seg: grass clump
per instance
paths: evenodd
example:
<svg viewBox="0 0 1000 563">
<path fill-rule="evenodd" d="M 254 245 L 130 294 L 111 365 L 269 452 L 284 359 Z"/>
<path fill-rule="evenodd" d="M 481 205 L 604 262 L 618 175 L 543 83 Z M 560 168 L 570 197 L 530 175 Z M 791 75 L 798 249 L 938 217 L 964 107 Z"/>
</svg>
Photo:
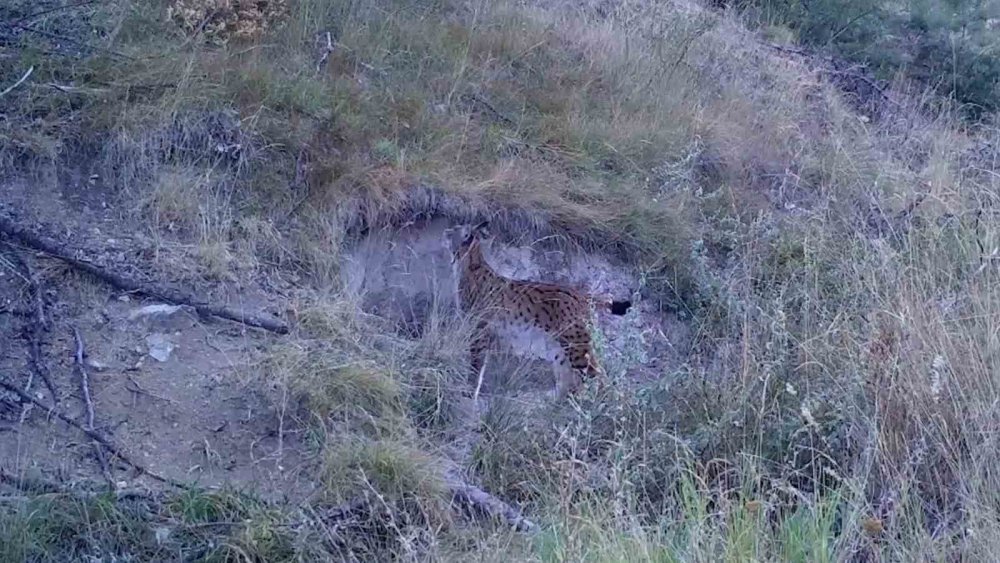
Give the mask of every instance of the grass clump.
<svg viewBox="0 0 1000 563">
<path fill-rule="evenodd" d="M 319 478 L 323 488 L 321 505 L 332 502 L 335 510 L 364 498 L 364 506 L 342 533 L 344 550 L 355 557 L 385 559 L 411 559 L 433 551 L 433 544 L 447 537 L 452 524 L 447 505 L 448 491 L 439 461 L 417 446 L 397 440 L 385 439 L 376 441 L 348 440 L 328 444 L 324 452 Z"/>
<path fill-rule="evenodd" d="M 54 561 L 69 556 L 80 556 L 88 552 L 115 554 L 129 553 L 135 546 L 129 544 L 136 539 L 141 546 L 144 529 L 107 499 L 96 499 L 80 500 L 67 496 L 55 495 L 41 497 L 5 510 L 0 519 L 0 553 L 5 561 L 21 561 L 33 559 Z"/>
<path fill-rule="evenodd" d="M 453 395 L 455 389 L 461 388 L 458 378 L 446 371 L 429 367 L 415 370 L 409 382 L 408 407 L 412 419 L 416 427 L 431 432 L 443 432 L 460 424 L 462 415 Z"/>
<path fill-rule="evenodd" d="M 14 503 L 6 503 L 0 513 L 0 555 L 4 561 L 60 561 L 105 558 L 120 560 L 159 560 L 181 557 L 212 561 L 245 560 L 274 561 L 291 561 L 307 552 L 294 546 L 295 536 L 290 527 L 292 516 L 249 496 L 231 491 L 212 492 L 192 490 L 163 498 L 147 497 L 117 498 L 110 494 L 47 493 L 29 496 Z"/>
<path fill-rule="evenodd" d="M 443 499 L 447 490 L 440 468 L 434 458 L 416 447 L 392 440 L 382 440 L 374 442 L 349 443 L 331 446 L 326 452 L 321 475 L 328 494 L 340 500 L 348 500 L 367 490 L 388 499 Z"/>
<path fill-rule="evenodd" d="M 292 399 L 301 403 L 307 414 L 335 427 L 389 435 L 407 431 L 409 425 L 405 417 L 404 393 L 398 381 L 380 369 L 353 362 L 329 348 L 314 343 L 303 346 L 288 345 L 274 351 L 264 371 L 277 387 L 284 389 Z"/>
</svg>

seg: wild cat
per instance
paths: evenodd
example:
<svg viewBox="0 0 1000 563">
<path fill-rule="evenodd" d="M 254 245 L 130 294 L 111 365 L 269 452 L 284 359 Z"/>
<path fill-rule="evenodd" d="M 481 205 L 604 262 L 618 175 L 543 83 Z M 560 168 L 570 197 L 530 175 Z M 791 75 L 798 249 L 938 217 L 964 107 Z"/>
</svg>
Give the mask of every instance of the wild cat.
<svg viewBox="0 0 1000 563">
<path fill-rule="evenodd" d="M 485 222 L 473 227 L 462 225 L 445 231 L 445 246 L 450 250 L 458 288 L 458 303 L 462 312 L 473 315 L 477 327 L 470 341 L 471 367 L 474 375 L 481 375 L 485 354 L 491 334 L 514 344 L 520 335 L 534 334 L 547 341 L 545 356 L 552 364 L 556 377 L 556 385 L 552 393 L 555 398 L 565 397 L 568 392 L 576 392 L 582 383 L 581 374 L 593 377 L 602 373 L 593 345 L 590 328 L 592 307 L 602 308 L 616 315 L 625 315 L 631 306 L 631 302 L 598 298 L 574 289 L 553 284 L 516 280 L 500 275 L 490 266 L 483 253 L 480 238 L 488 236 Z"/>
</svg>

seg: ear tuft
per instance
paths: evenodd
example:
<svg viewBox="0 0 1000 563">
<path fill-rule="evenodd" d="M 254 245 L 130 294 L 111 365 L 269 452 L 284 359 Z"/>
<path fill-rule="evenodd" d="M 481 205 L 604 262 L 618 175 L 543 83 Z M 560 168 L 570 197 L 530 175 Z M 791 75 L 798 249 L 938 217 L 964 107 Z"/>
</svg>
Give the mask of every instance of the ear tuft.
<svg viewBox="0 0 1000 563">
<path fill-rule="evenodd" d="M 489 225 L 489 221 L 484 221 L 474 226 L 471 230 L 472 234 L 487 237 L 489 236 L 489 231 L 488 229 Z"/>
</svg>

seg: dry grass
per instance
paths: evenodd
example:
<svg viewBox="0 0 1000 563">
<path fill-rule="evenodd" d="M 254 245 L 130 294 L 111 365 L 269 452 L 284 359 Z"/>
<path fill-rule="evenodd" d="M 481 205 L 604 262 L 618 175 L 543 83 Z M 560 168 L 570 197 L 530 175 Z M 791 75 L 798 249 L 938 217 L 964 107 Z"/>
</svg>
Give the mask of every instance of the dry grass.
<svg viewBox="0 0 1000 563">
<path fill-rule="evenodd" d="M 949 111 L 916 100 L 879 123 L 860 118 L 807 64 L 757 45 L 736 20 L 671 3 L 622 7 L 609 13 L 539 4 L 298 1 L 256 40 L 236 36 L 218 45 L 169 22 L 165 5 L 118 1 L 41 23 L 64 32 L 95 28 L 99 50 L 78 56 L 25 33 L 15 36 L 16 56 L 0 60 L 4 77 L 43 60 L 31 85 L 3 97 L 11 109 L 0 123 L 0 165 L 24 175 L 92 158 L 125 206 L 141 213 L 143 229 L 197 247 L 208 275 L 225 278 L 241 263 L 260 271 L 294 272 L 318 298 L 295 311 L 301 332 L 273 350 L 261 373 L 302 424 L 316 427 L 320 477 L 337 502 L 364 493 L 383 506 L 324 553 L 293 543 L 270 560 L 344 555 L 402 559 L 455 558 L 499 546 L 520 558 L 551 561 L 696 560 L 989 559 L 998 543 L 995 433 L 998 400 L 996 248 L 1000 241 L 992 210 L 998 194 L 994 129 L 960 125 Z M 414 341 L 362 312 L 340 293 L 340 249 L 360 230 L 431 210 L 464 219 L 495 212 L 512 225 L 569 235 L 586 248 L 618 255 L 645 272 L 648 293 L 680 312 L 696 334 L 682 366 L 634 392 L 591 391 L 575 406 L 534 411 L 496 402 L 480 426 L 469 469 L 489 490 L 527 507 L 545 526 L 531 543 L 489 526 L 472 531 L 441 512 L 442 472 L 433 453 L 472 431 L 458 398 L 466 390 L 459 323 L 439 322 Z M 42 559 L 76 537 L 66 531 L 37 535 L 33 513 L 17 509 L 0 522 L 9 553 Z M 260 545 L 287 515 L 272 518 L 239 546 Z M 316 68 L 327 30 L 337 43 L 323 66 Z M 48 81 L 75 86 L 70 94 L 45 91 Z M 91 537 L 120 533 L 124 526 L 84 532 Z M 323 529 L 306 527 L 300 541 Z"/>
</svg>

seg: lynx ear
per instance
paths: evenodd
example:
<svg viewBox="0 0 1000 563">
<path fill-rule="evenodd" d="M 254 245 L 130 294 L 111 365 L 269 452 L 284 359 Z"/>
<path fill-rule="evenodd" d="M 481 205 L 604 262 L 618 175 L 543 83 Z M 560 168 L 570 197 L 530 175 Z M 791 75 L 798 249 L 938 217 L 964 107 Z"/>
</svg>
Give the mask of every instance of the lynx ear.
<svg viewBox="0 0 1000 563">
<path fill-rule="evenodd" d="M 474 226 L 471 230 L 471 234 L 482 236 L 489 236 L 489 232 L 488 228 L 489 224 L 489 221 L 484 221 Z"/>
</svg>

